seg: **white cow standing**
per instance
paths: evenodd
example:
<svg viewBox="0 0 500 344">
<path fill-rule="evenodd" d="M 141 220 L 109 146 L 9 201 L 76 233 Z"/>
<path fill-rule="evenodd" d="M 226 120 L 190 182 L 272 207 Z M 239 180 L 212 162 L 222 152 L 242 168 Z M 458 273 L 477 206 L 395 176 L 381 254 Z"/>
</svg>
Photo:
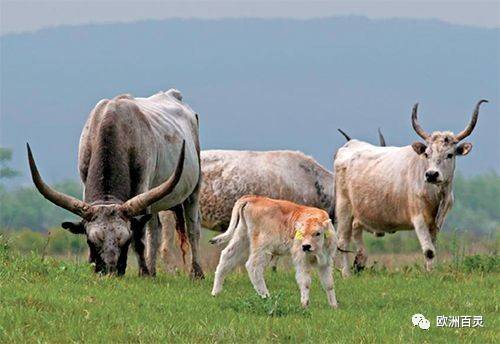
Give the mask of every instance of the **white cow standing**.
<svg viewBox="0 0 500 344">
<path fill-rule="evenodd" d="M 415 230 L 421 245 L 425 257 L 427 270 L 431 270 L 435 255 L 436 236 L 443 224 L 446 216 L 453 203 L 453 193 L 452 188 L 455 165 L 455 157 L 467 155 L 473 146 L 469 142 L 458 143 L 471 134 L 477 122 L 480 105 L 487 100 L 481 100 L 477 104 L 470 123 L 463 131 L 456 135 L 449 131 L 426 133 L 417 122 L 417 104 L 413 107 L 412 118 L 413 127 L 417 134 L 424 139 L 425 143 L 416 142 L 411 145 L 402 147 L 377 147 L 362 141 L 350 140 L 337 152 L 334 163 L 335 179 L 335 210 L 339 239 L 339 248 L 346 251 L 352 237 L 358 247 L 354 265 L 358 270 L 364 268 L 367 258 L 362 236 L 364 230 L 380 235 L 384 233 L 402 230 Z M 342 273 L 345 278 L 350 274 L 347 252 L 342 252 Z"/>
</svg>

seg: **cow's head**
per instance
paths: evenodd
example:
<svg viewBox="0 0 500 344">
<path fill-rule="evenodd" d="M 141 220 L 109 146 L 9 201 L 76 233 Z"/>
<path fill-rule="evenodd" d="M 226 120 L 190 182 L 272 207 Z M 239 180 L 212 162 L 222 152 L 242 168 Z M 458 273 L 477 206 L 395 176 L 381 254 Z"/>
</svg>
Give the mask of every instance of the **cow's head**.
<svg viewBox="0 0 500 344">
<path fill-rule="evenodd" d="M 472 148 L 472 144 L 468 142 L 459 143 L 471 134 L 477 122 L 480 105 L 488 100 L 482 100 L 477 103 L 471 120 L 467 127 L 461 132 L 456 135 L 448 131 L 441 132 L 437 131 L 430 134 L 424 131 L 417 121 L 417 115 L 418 103 L 414 105 L 412 113 L 412 125 L 417 134 L 424 139 L 425 143 L 419 142 L 415 142 L 411 145 L 415 152 L 425 159 L 427 166 L 423 177 L 426 182 L 433 184 L 445 184 L 451 181 L 454 173 L 456 156 L 463 156 L 468 154 Z"/>
<path fill-rule="evenodd" d="M 43 181 L 39 173 L 29 145 L 27 145 L 29 163 L 33 181 L 39 192 L 47 199 L 53 203 L 81 217 L 82 221 L 74 223 L 70 222 L 63 222 L 61 226 L 72 233 L 86 235 L 90 251 L 90 260 L 95 264 L 95 272 L 125 274 L 128 248 L 133 239 L 142 240 L 145 225 L 152 215 L 146 213 L 146 209 L 151 205 L 173 191 L 181 176 L 183 169 L 185 150 L 185 143 L 183 143 L 180 155 L 174 173 L 162 184 L 144 193 L 138 195 L 122 203 L 97 202 L 90 204 L 54 190 Z"/>
<path fill-rule="evenodd" d="M 325 248 L 329 248 L 334 245 L 335 235 L 332 223 L 328 216 L 322 217 L 321 218 L 312 216 L 295 222 L 295 235 L 294 239 L 300 244 L 300 249 L 307 254 L 308 253 L 315 253 L 320 251 Z"/>
</svg>

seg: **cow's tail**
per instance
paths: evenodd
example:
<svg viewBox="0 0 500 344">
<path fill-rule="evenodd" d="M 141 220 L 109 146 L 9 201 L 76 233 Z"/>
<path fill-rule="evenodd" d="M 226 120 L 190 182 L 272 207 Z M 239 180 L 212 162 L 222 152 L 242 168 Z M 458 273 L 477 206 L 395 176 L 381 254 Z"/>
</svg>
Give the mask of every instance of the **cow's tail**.
<svg viewBox="0 0 500 344">
<path fill-rule="evenodd" d="M 248 201 L 242 200 L 238 200 L 235 204 L 233 208 L 230 223 L 228 229 L 224 233 L 220 234 L 209 240 L 210 243 L 214 245 L 221 245 L 227 242 L 231 239 L 242 219 L 243 214 L 243 210 Z"/>
</svg>

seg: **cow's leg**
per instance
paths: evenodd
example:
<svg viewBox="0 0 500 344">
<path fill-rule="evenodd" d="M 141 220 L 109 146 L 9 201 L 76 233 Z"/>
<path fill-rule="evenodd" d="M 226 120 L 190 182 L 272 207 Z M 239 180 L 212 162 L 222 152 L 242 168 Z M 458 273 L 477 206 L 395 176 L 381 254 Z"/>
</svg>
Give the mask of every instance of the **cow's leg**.
<svg viewBox="0 0 500 344">
<path fill-rule="evenodd" d="M 246 236 L 242 236 L 238 233 L 235 234 L 226 247 L 221 253 L 220 259 L 216 269 L 213 288 L 211 294 L 214 296 L 218 294 L 222 291 L 222 286 L 226 275 L 235 267 L 243 262 L 247 256 L 248 250 L 248 245 Z"/>
<path fill-rule="evenodd" d="M 280 257 L 277 255 L 272 255 L 270 261 L 269 265 L 270 265 L 273 272 L 277 272 L 278 257 Z"/>
<path fill-rule="evenodd" d="M 341 250 L 342 264 L 342 276 L 345 278 L 350 276 L 350 272 L 348 252 L 347 251 L 350 243 L 352 232 L 352 221 L 353 223 L 352 215 L 349 203 L 345 200 L 338 196 L 337 201 L 336 211 L 337 215 L 338 241 L 338 246 Z"/>
<path fill-rule="evenodd" d="M 309 269 L 305 266 L 303 262 L 296 262 L 295 265 L 296 272 L 295 277 L 300 289 L 301 297 L 301 305 L 304 307 L 308 307 L 309 303 L 309 295 L 311 283 L 311 277 Z"/>
<path fill-rule="evenodd" d="M 431 271 L 435 255 L 435 247 L 432 239 L 431 234 L 427 225 L 425 222 L 423 215 L 418 215 L 412 220 L 415 230 L 423 251 L 426 263 L 426 267 L 427 271 Z"/>
<path fill-rule="evenodd" d="M 191 274 L 193 278 L 200 279 L 204 279 L 204 274 L 200 265 L 198 249 L 199 251 L 199 243 L 201 228 L 201 221 L 198 201 L 198 197 L 199 189 L 197 188 L 188 198 L 183 204 L 187 233 L 190 245 L 192 261 L 191 264 Z"/>
<path fill-rule="evenodd" d="M 156 261 L 157 255 L 161 241 L 161 230 L 159 227 L 160 224 L 158 214 L 154 214 L 150 221 L 149 221 L 146 233 L 146 262 L 150 276 L 156 276 Z"/>
<path fill-rule="evenodd" d="M 147 276 L 149 275 L 149 271 L 146 263 L 145 252 L 145 238 L 144 231 L 140 230 L 142 231 L 135 231 L 133 234 L 133 243 L 134 251 L 136 252 L 138 264 L 139 272 L 139 276 Z"/>
<path fill-rule="evenodd" d="M 173 250 L 175 245 L 175 233 L 176 221 L 174 213 L 171 211 L 163 211 L 159 213 L 160 223 L 162 230 L 162 237 L 160 250 L 161 254 L 160 255 L 163 261 L 166 272 L 175 272 L 175 258 Z"/>
<path fill-rule="evenodd" d="M 249 258 L 245 265 L 248 272 L 249 277 L 256 291 L 260 296 L 264 298 L 269 297 L 269 292 L 266 285 L 264 278 L 264 272 L 267 265 L 269 261 L 269 255 L 264 252 L 260 250 L 252 251 Z"/>
<path fill-rule="evenodd" d="M 338 308 L 338 305 L 334 289 L 334 281 L 332 273 L 332 265 L 333 264 L 319 267 L 319 275 L 322 286 L 326 293 L 329 305 L 334 308 Z"/>
<path fill-rule="evenodd" d="M 356 254 L 353 265 L 356 272 L 362 271 L 365 267 L 367 259 L 366 250 L 363 239 L 363 226 L 356 221 L 354 221 L 353 226 L 353 238 L 355 242 L 357 250 L 356 249 Z"/>
<path fill-rule="evenodd" d="M 431 240 L 434 246 L 436 245 L 437 239 L 437 235 L 440 229 L 435 226 L 431 226 L 429 230 L 430 232 Z"/>
</svg>

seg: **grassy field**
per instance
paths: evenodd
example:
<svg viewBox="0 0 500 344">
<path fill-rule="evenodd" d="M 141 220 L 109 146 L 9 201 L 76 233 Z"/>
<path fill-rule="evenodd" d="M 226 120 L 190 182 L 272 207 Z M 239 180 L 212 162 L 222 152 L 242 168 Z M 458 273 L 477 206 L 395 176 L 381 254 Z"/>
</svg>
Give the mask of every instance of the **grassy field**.
<svg viewBox="0 0 500 344">
<path fill-rule="evenodd" d="M 476 257 L 458 267 L 442 266 L 429 275 L 416 266 L 400 268 L 394 271 L 370 270 L 344 281 L 336 273 L 336 291 L 341 307 L 337 310 L 330 309 L 317 279 L 313 280 L 310 309 L 304 310 L 299 307 L 299 294 L 291 272 L 267 273 L 267 282 L 273 296 L 267 300 L 258 299 L 245 273 L 236 273 L 230 276 L 220 297 L 214 298 L 210 296 L 213 273 L 201 282 L 193 282 L 185 274 L 169 275 L 161 273 L 155 278 L 140 279 L 132 269 L 122 278 L 98 276 L 92 273 L 90 265 L 49 258 L 43 259 L 38 255 L 19 255 L 2 244 L 0 251 L 0 343 L 50 342 L 62 343 L 75 342 L 236 342 L 240 343 L 261 342 L 366 342 L 463 342 L 492 343 L 499 342 L 498 258 Z M 484 328 L 436 328 L 436 315 L 484 315 Z M 413 313 L 423 313 L 432 323 L 428 332 L 412 326 L 410 318 Z"/>
</svg>

